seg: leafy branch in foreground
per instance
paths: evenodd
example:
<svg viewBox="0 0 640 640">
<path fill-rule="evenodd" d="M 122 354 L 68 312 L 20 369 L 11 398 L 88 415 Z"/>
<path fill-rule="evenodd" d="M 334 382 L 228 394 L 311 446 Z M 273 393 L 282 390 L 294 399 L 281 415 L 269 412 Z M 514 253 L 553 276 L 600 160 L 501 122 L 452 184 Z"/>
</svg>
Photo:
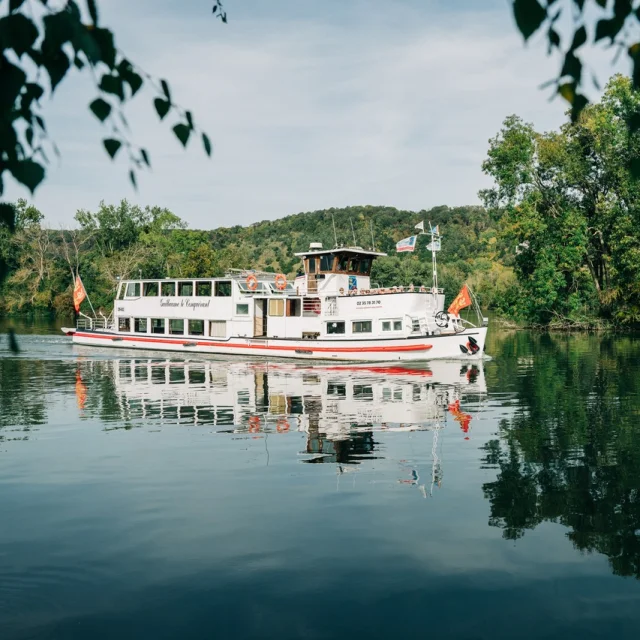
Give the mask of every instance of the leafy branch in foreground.
<svg viewBox="0 0 640 640">
<path fill-rule="evenodd" d="M 575 122 L 589 100 L 581 91 L 584 87 L 585 65 L 581 50 L 586 45 L 594 46 L 601 42 L 606 43 L 614 52 L 614 61 L 625 51 L 629 57 L 632 65 L 632 80 L 634 89 L 640 88 L 640 37 L 637 32 L 640 21 L 640 6 L 633 0 L 513 0 L 512 6 L 516 24 L 525 41 L 538 31 L 545 29 L 549 54 L 555 50 L 562 56 L 562 67 L 557 77 L 543 86 L 555 85 L 556 92 L 571 105 L 571 119 Z M 560 25 L 568 15 L 569 28 L 564 34 Z M 631 125 L 633 130 L 640 128 L 640 115 Z M 599 82 L 592 72 L 591 77 L 595 87 L 599 89 Z"/>
<path fill-rule="evenodd" d="M 150 166 L 150 152 L 131 143 L 124 131 L 129 128 L 122 108 L 146 85 L 153 89 L 156 96 L 153 102 L 157 114 L 162 121 L 170 112 L 177 116 L 177 122 L 172 128 L 175 135 L 185 148 L 193 134 L 200 136 L 206 155 L 211 156 L 212 148 L 208 135 L 196 127 L 192 113 L 182 108 L 173 100 L 168 82 L 164 80 L 157 81 L 132 63 L 116 46 L 113 31 L 100 25 L 97 0 L 86 0 L 87 18 L 83 17 L 77 2 L 69 0 L 59 9 L 50 8 L 48 0 L 9 0 L 6 13 L 0 21 L 0 197 L 3 193 L 5 171 L 33 193 L 45 177 L 45 166 L 49 161 L 45 150 L 50 148 L 58 155 L 58 148 L 48 137 L 41 101 L 43 97 L 54 94 L 57 87 L 68 75 L 73 65 L 78 70 L 88 69 L 98 95 L 88 107 L 99 121 L 110 128 L 102 143 L 110 158 L 114 159 L 123 147 L 128 152 L 130 181 L 136 187 L 136 170 Z M 226 14 L 217 0 L 213 10 L 226 23 Z M 12 212 L 0 210 L 3 219 Z"/>
</svg>

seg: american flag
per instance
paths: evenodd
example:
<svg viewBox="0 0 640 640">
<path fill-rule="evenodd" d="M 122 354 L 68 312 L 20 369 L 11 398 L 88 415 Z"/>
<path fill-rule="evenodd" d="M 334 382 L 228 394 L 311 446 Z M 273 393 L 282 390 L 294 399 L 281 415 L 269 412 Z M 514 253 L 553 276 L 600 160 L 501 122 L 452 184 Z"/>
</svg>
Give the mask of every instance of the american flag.
<svg viewBox="0 0 640 640">
<path fill-rule="evenodd" d="M 400 240 L 396 245 L 396 252 L 413 252 L 415 248 L 417 236 L 413 236 Z"/>
</svg>

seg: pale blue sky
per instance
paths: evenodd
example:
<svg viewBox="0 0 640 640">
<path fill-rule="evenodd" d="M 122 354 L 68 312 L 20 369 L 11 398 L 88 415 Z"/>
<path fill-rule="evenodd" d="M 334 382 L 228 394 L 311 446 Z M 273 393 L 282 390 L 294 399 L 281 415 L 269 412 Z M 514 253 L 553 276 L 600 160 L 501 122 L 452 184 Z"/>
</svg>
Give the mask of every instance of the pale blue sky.
<svg viewBox="0 0 640 640">
<path fill-rule="evenodd" d="M 542 38 L 525 47 L 513 24 L 507 0 L 439 0 L 383 2 L 378 0 L 225 0 L 230 22 L 225 26 L 211 16 L 211 0 L 101 0 L 102 23 L 114 29 L 121 49 L 148 72 L 169 79 L 176 101 L 192 109 L 197 123 L 207 131 L 214 145 L 214 157 L 208 161 L 194 139 L 185 153 L 170 130 L 171 118 L 159 125 L 149 92 L 141 92 L 127 110 L 134 141 L 149 149 L 154 170 L 139 174 L 139 192 L 134 192 L 128 181 L 125 157 L 110 163 L 99 141 L 106 133 L 85 107 L 95 96 L 88 81 L 77 72 L 60 86 L 47 109 L 49 131 L 63 153 L 60 165 L 54 164 L 34 199 L 52 226 L 71 225 L 77 208 L 95 209 L 102 199 L 113 203 L 124 197 L 136 203 L 166 205 L 193 227 L 206 228 L 240 224 L 333 206 L 381 204 L 416 210 L 442 204 L 477 204 L 477 191 L 489 184 L 480 169 L 489 141 L 507 114 L 517 113 L 543 130 L 558 126 L 564 120 L 564 104 L 537 88 L 557 72 L 557 60 L 546 58 Z M 12 200 L 27 193 L 9 180 L 5 195 Z M 611 69 L 603 62 L 605 76 Z"/>
</svg>

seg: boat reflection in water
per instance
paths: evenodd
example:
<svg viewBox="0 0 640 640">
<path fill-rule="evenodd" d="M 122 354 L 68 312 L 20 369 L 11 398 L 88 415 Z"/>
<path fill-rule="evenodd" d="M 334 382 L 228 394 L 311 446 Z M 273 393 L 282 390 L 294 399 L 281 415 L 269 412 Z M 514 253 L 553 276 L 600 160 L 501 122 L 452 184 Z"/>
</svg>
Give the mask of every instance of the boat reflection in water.
<svg viewBox="0 0 640 640">
<path fill-rule="evenodd" d="M 425 366 L 321 365 L 313 367 L 279 363 L 152 359 L 136 359 L 85 362 L 85 366 L 110 366 L 119 416 L 126 428 L 151 424 L 164 425 L 173 424 L 214 427 L 216 432 L 242 434 L 256 438 L 269 434 L 305 433 L 307 439 L 302 461 L 309 463 L 337 463 L 338 472 L 348 471 L 351 466 L 380 456 L 376 449 L 376 432 L 433 431 L 433 481 L 440 473 L 437 453 L 438 435 L 448 421 L 458 423 L 463 432 L 469 432 L 472 416 L 464 411 L 464 396 L 484 395 L 486 391 L 482 362 L 434 361 Z M 411 470 L 407 483 L 418 484 L 417 471 Z"/>
</svg>

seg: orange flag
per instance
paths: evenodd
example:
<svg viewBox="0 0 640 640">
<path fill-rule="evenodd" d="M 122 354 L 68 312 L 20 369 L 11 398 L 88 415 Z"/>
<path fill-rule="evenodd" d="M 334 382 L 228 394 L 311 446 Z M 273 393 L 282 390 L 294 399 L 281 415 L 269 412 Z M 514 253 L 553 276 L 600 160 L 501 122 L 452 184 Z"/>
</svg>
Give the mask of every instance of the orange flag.
<svg viewBox="0 0 640 640">
<path fill-rule="evenodd" d="M 75 311 L 79 312 L 81 302 L 86 298 L 86 292 L 80 277 L 81 276 L 77 275 L 74 287 L 73 296 L 73 300 Z"/>
<path fill-rule="evenodd" d="M 465 283 L 457 296 L 453 301 L 448 309 L 448 313 L 454 315 L 459 315 L 460 310 L 469 306 L 473 303 L 472 302 L 469 290 Z"/>
</svg>

